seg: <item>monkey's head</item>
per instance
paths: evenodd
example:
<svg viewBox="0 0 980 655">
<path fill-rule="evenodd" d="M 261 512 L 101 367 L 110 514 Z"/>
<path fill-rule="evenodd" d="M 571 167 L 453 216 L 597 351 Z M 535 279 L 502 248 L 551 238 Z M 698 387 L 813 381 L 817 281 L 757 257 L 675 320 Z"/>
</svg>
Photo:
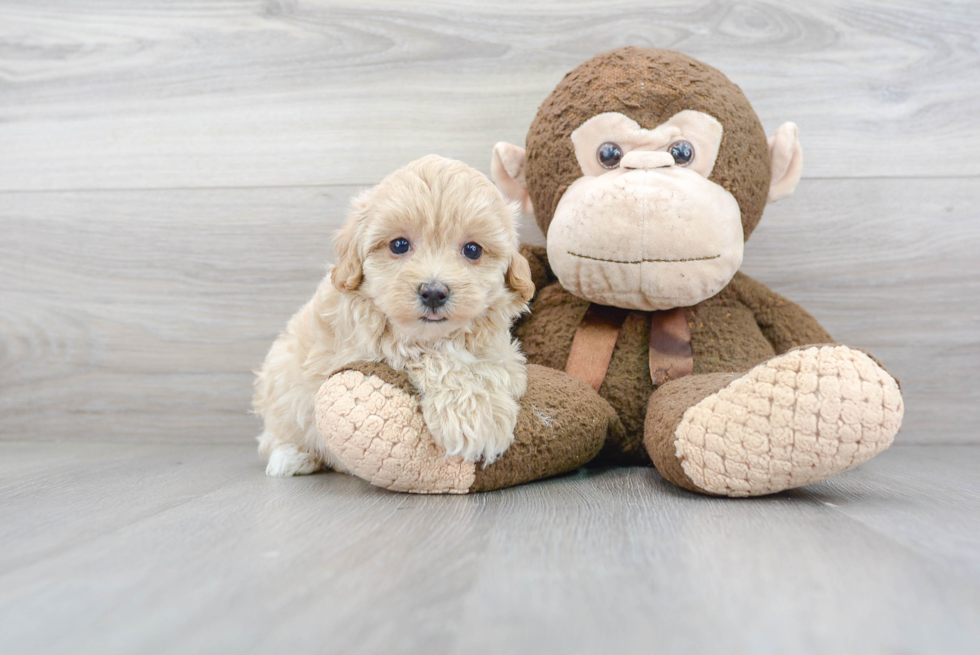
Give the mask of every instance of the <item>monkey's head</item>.
<svg viewBox="0 0 980 655">
<path fill-rule="evenodd" d="M 528 133 L 525 149 L 501 142 L 495 146 L 491 166 L 494 179 L 505 194 L 523 203 L 525 212 L 533 213 L 546 238 L 550 266 L 566 290 L 593 302 L 630 309 L 656 310 L 695 305 L 724 289 L 741 264 L 745 241 L 760 219 L 766 202 L 790 196 L 800 178 L 802 158 L 795 124 L 785 123 L 768 140 L 755 113 L 739 88 L 714 68 L 673 51 L 626 47 L 597 55 L 568 74 L 540 107 Z"/>
</svg>

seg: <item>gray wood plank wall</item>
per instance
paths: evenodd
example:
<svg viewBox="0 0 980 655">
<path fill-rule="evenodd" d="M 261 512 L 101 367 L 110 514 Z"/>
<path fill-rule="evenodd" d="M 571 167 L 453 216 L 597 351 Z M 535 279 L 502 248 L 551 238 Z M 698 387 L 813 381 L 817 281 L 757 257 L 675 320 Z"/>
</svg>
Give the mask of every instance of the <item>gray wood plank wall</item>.
<svg viewBox="0 0 980 655">
<path fill-rule="evenodd" d="M 744 89 L 770 133 L 785 119 L 798 122 L 806 155 L 804 178 L 795 196 L 770 208 L 748 246 L 744 270 L 809 308 L 841 342 L 870 348 L 902 379 L 908 400 L 904 443 L 980 443 L 980 256 L 980 4 L 961 2 L 656 2 L 387 2 L 79 0 L 68 5 L 44 0 L 0 0 L 0 439 L 36 439 L 229 441 L 249 439 L 259 428 L 247 411 L 252 374 L 278 330 L 314 288 L 331 253 L 330 239 L 354 190 L 429 151 L 456 157 L 487 171 L 491 146 L 500 139 L 520 143 L 538 105 L 564 73 L 596 52 L 626 44 L 674 48 L 717 66 Z M 530 224 L 527 238 L 542 239 Z"/>
</svg>

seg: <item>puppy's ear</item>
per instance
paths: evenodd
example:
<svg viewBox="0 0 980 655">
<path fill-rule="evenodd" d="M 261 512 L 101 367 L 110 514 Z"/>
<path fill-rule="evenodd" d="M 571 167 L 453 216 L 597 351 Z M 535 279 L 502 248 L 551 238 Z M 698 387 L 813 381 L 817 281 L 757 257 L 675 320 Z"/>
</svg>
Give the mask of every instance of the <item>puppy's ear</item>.
<svg viewBox="0 0 980 655">
<path fill-rule="evenodd" d="M 335 265 L 331 272 L 331 282 L 340 292 L 349 292 L 355 290 L 359 286 L 363 276 L 362 261 L 358 252 L 358 237 L 359 227 L 367 212 L 367 197 L 363 195 L 354 199 L 351 212 L 346 221 L 335 237 L 334 244 L 337 260 Z"/>
<path fill-rule="evenodd" d="M 511 261 L 505 276 L 507 286 L 513 291 L 520 295 L 522 299 L 526 302 L 530 301 L 533 297 L 535 292 L 535 287 L 532 278 L 529 264 L 526 258 L 520 253 L 516 253 Z"/>
</svg>

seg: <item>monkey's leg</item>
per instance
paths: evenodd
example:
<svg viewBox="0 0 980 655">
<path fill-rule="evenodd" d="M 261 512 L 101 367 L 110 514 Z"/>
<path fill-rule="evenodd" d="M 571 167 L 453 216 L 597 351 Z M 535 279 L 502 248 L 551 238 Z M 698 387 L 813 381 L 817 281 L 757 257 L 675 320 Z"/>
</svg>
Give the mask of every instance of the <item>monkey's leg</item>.
<svg viewBox="0 0 980 655">
<path fill-rule="evenodd" d="M 334 374 L 322 385 L 316 400 L 316 425 L 331 451 L 351 473 L 375 485 L 395 491 L 418 493 L 467 493 L 502 488 L 575 470 L 593 458 L 602 447 L 611 421 L 619 422 L 610 406 L 584 382 L 551 368 L 528 366 L 528 389 L 521 401 L 514 442 L 502 456 L 488 467 L 456 457 L 448 458 L 444 450 L 435 444 L 425 427 L 415 391 L 406 375 L 379 363 L 361 363 Z"/>
<path fill-rule="evenodd" d="M 742 374 L 715 374 L 690 376 L 666 383 L 653 394 L 649 403 L 645 427 L 645 444 L 657 469 L 668 480 L 693 491 L 723 496 L 752 496 L 769 494 L 823 480 L 861 464 L 890 446 L 901 425 L 904 407 L 897 381 L 864 352 L 843 346 L 813 346 L 796 349 L 771 359 Z"/>
</svg>

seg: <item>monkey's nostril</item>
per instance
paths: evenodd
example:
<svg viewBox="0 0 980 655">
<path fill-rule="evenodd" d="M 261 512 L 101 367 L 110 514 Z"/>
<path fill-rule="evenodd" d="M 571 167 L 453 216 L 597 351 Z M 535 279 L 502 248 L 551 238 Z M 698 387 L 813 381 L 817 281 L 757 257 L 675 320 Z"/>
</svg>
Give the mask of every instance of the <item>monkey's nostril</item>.
<svg viewBox="0 0 980 655">
<path fill-rule="evenodd" d="M 444 284 L 437 282 L 432 283 L 423 283 L 419 288 L 418 292 L 421 300 L 424 305 L 434 310 L 444 305 L 449 296 L 449 288 Z"/>
</svg>

